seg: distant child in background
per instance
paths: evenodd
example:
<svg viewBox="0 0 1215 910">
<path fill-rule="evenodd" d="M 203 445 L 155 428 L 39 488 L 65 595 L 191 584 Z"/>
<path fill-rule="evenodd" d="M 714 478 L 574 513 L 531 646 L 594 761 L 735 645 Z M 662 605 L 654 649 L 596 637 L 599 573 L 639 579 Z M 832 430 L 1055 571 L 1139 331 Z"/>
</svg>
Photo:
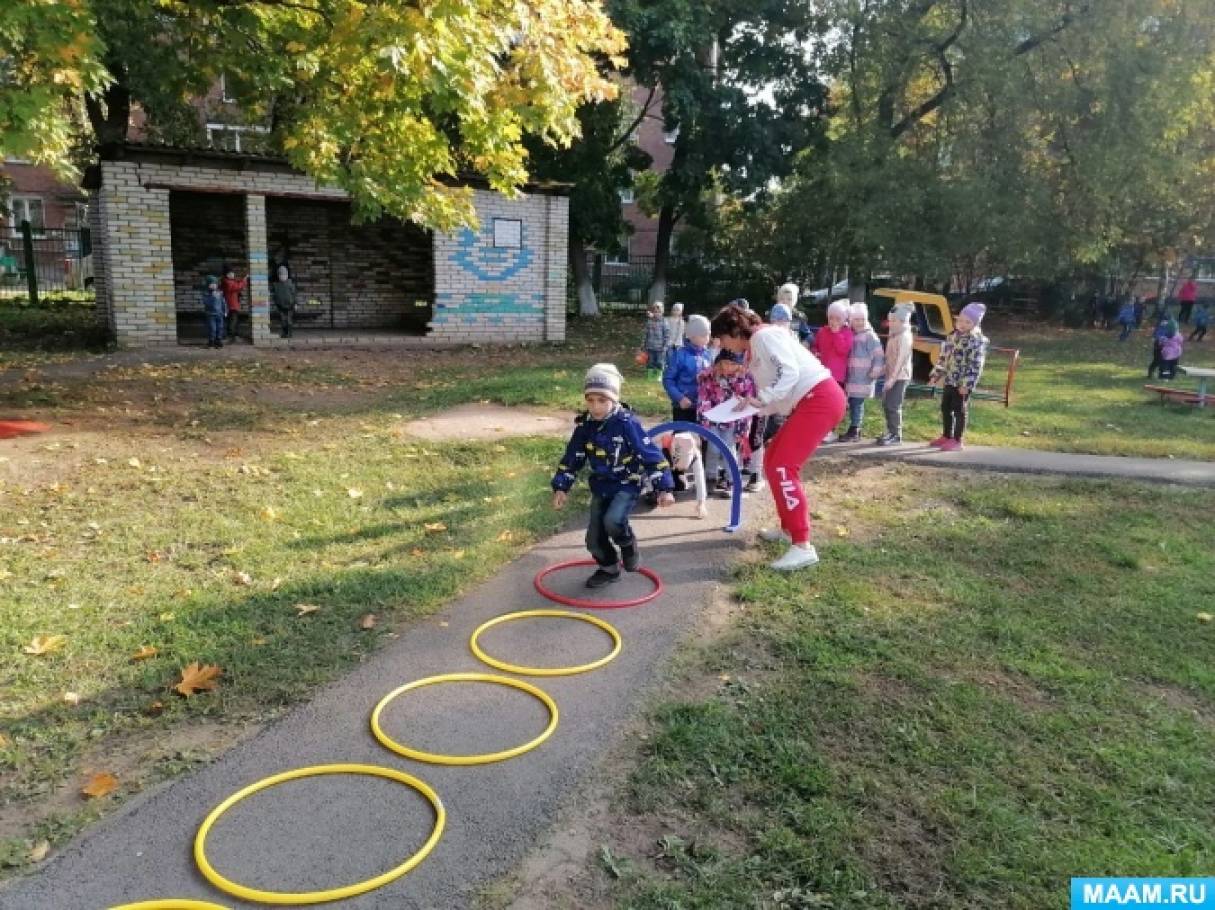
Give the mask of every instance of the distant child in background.
<svg viewBox="0 0 1215 910">
<path fill-rule="evenodd" d="M 224 324 L 226 312 L 226 304 L 223 296 L 219 288 L 219 281 L 214 275 L 208 275 L 205 280 L 205 286 L 201 300 L 206 322 L 208 337 L 207 347 L 212 348 L 223 348 Z"/>
<path fill-rule="evenodd" d="M 887 431 L 875 441 L 878 446 L 899 445 L 902 441 L 902 408 L 907 387 L 912 377 L 913 335 L 910 324 L 914 309 L 911 303 L 898 303 L 889 312 L 889 333 L 884 356 L 884 389 L 882 398 Z"/>
<path fill-rule="evenodd" d="M 1162 344 L 1167 332 L 1170 320 L 1167 314 L 1158 318 L 1152 337 L 1153 345 L 1152 359 L 1148 367 L 1147 377 L 1150 379 L 1157 370 L 1163 371 L 1163 363 Z"/>
<path fill-rule="evenodd" d="M 808 323 L 805 313 L 796 308 L 793 312 L 792 329 L 799 341 L 804 346 L 809 347 L 812 343 L 815 336 L 815 331 Z"/>
<path fill-rule="evenodd" d="M 705 316 L 695 315 L 688 317 L 684 344 L 674 352 L 668 361 L 663 376 L 664 388 L 672 403 L 672 420 L 698 423 L 697 405 L 698 377 L 702 371 L 711 367 L 713 362 L 708 350 L 710 335 L 710 322 Z"/>
<path fill-rule="evenodd" d="M 271 288 L 272 301 L 280 320 L 281 338 L 291 338 L 293 319 L 297 303 L 297 295 L 295 285 L 291 280 L 286 266 L 279 266 L 276 272 L 277 279 Z"/>
<path fill-rule="evenodd" d="M 1146 302 L 1137 296 L 1133 296 L 1134 318 L 1134 327 L 1136 331 L 1141 328 L 1144 318 L 1146 310 Z"/>
<path fill-rule="evenodd" d="M 1127 299 L 1122 305 L 1118 313 L 1117 321 L 1121 328 L 1121 332 L 1119 337 L 1119 341 L 1126 341 L 1135 327 L 1135 304 L 1132 299 Z"/>
<path fill-rule="evenodd" d="M 963 448 L 962 440 L 966 428 L 969 400 L 981 377 L 989 342 L 979 328 L 987 307 L 983 303 L 972 302 L 965 306 L 956 319 L 955 329 L 943 343 L 938 362 L 929 379 L 930 384 L 944 383 L 942 403 L 943 434 L 929 444 L 943 451 L 957 451 Z"/>
<path fill-rule="evenodd" d="M 640 559 L 636 538 L 629 523 L 629 516 L 639 498 L 643 479 L 660 491 L 658 506 L 668 506 L 674 503 L 672 478 L 666 458 L 647 435 L 639 420 L 620 400 L 622 376 L 613 364 L 601 363 L 590 367 L 584 379 L 584 399 L 588 409 L 576 419 L 576 427 L 552 481 L 554 508 L 561 510 L 582 466 L 590 467 L 589 483 L 592 494 L 586 544 L 598 567 L 586 582 L 587 587 L 597 588 L 620 580 L 621 566 L 628 572 L 638 571 Z"/>
<path fill-rule="evenodd" d="M 719 353 L 712 368 L 703 371 L 698 378 L 698 409 L 701 423 L 718 437 L 739 461 L 743 441 L 748 438 L 753 418 L 724 422 L 714 422 L 707 419 L 705 413 L 725 401 L 733 399 L 740 403 L 756 396 L 756 387 L 753 379 L 745 370 L 743 354 L 722 349 Z M 726 460 L 714 445 L 707 448 L 706 466 L 709 482 L 715 482 L 715 492 L 721 495 L 730 495 L 732 485 L 726 471 Z"/>
<path fill-rule="evenodd" d="M 642 349 L 646 355 L 647 378 L 661 377 L 667 349 L 669 345 L 669 329 L 663 314 L 663 304 L 659 301 L 649 304 L 642 342 Z"/>
<path fill-rule="evenodd" d="M 686 323 L 683 316 L 684 304 L 676 302 L 672 305 L 670 314 L 666 319 L 669 334 L 668 341 L 667 356 L 683 345 L 685 335 Z"/>
<path fill-rule="evenodd" d="M 1189 341 L 1202 341 L 1206 334 L 1210 319 L 1209 304 L 1206 300 L 1198 303 L 1194 312 L 1194 330 L 1189 337 Z"/>
<path fill-rule="evenodd" d="M 241 308 L 241 295 L 248 284 L 248 277 L 237 279 L 233 268 L 225 264 L 223 271 L 224 275 L 220 282 L 220 288 L 225 299 L 227 311 L 227 334 L 229 341 L 234 342 L 236 338 Z"/>
<path fill-rule="evenodd" d="M 817 331 L 809 349 L 843 389 L 846 383 L 848 362 L 852 349 L 852 332 L 848 325 L 849 305 L 842 301 L 835 301 L 829 305 L 827 312 L 828 324 Z M 834 442 L 837 436 L 833 429 L 825 438 L 824 442 Z"/>
<path fill-rule="evenodd" d="M 852 347 L 848 362 L 845 391 L 848 398 L 849 418 L 849 428 L 839 442 L 854 442 L 860 439 L 866 399 L 874 396 L 876 379 L 882 377 L 885 371 L 885 360 L 881 342 L 868 319 L 868 306 L 863 303 L 855 303 L 850 306 L 849 320 L 853 338 Z"/>
<path fill-rule="evenodd" d="M 1175 378 L 1178 364 L 1182 354 L 1183 346 L 1183 339 L 1177 321 L 1170 319 L 1165 325 L 1159 352 L 1161 361 L 1159 375 L 1162 380 L 1171 380 Z"/>
<path fill-rule="evenodd" d="M 777 302 L 772 308 L 769 313 L 768 320 L 769 324 L 791 331 L 793 330 L 792 321 L 792 311 L 786 304 Z"/>
</svg>

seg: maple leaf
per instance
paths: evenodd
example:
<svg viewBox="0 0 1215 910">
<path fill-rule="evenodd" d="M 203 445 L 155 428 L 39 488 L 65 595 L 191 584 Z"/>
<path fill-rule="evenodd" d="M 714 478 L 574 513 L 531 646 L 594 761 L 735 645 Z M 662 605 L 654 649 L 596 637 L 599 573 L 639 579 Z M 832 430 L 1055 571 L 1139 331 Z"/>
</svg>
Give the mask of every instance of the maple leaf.
<svg viewBox="0 0 1215 910">
<path fill-rule="evenodd" d="M 362 617 L 359 623 L 359 627 L 363 630 L 370 630 L 376 627 L 378 621 L 376 615 L 372 613 L 368 613 Z"/>
<path fill-rule="evenodd" d="M 23 652 L 30 655 L 41 656 L 60 650 L 68 641 L 65 635 L 38 635 L 33 637 L 30 643 L 22 648 Z"/>
<path fill-rule="evenodd" d="M 185 697 L 189 697 L 203 690 L 211 691 L 217 687 L 216 678 L 222 674 L 221 668 L 215 665 L 201 665 L 197 661 L 182 669 L 181 674 L 181 680 L 172 688 Z"/>
<path fill-rule="evenodd" d="M 320 605 L 301 603 L 293 605 L 297 612 L 297 616 L 303 616 L 320 611 Z"/>
<path fill-rule="evenodd" d="M 118 779 L 112 774 L 108 772 L 100 772 L 91 776 L 81 789 L 81 794 L 90 798 L 101 798 L 113 792 L 118 786 Z"/>
<path fill-rule="evenodd" d="M 355 488 L 348 488 L 347 491 L 347 495 L 352 499 L 360 499 L 363 495 L 363 491 Z"/>
<path fill-rule="evenodd" d="M 147 705 L 143 712 L 149 716 L 157 716 L 163 712 L 165 707 L 164 702 L 156 700 Z"/>
<path fill-rule="evenodd" d="M 142 467 L 142 464 L 139 458 L 135 457 L 131 457 L 127 462 L 129 466 L 137 469 Z"/>
<path fill-rule="evenodd" d="M 133 661 L 139 661 L 155 657 L 158 653 L 158 649 L 153 646 L 142 646 L 129 658 Z"/>
<path fill-rule="evenodd" d="M 28 856 L 29 862 L 34 863 L 39 863 L 45 859 L 49 852 L 50 846 L 49 840 L 43 839 L 34 844 L 30 850 Z"/>
<path fill-rule="evenodd" d="M 447 526 L 441 522 L 437 522 L 435 523 L 425 523 L 424 528 L 427 532 L 436 533 L 440 533 L 447 530 Z"/>
</svg>

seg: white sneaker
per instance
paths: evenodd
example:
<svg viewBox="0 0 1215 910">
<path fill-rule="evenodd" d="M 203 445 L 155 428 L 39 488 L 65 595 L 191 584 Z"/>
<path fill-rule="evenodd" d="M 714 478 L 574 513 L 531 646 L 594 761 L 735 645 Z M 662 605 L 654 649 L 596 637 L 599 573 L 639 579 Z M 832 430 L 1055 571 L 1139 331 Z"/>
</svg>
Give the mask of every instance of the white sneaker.
<svg viewBox="0 0 1215 910">
<path fill-rule="evenodd" d="M 828 433 L 823 439 L 823 443 L 833 443 L 837 441 L 839 437 L 837 433 L 833 430 Z"/>
<path fill-rule="evenodd" d="M 763 528 L 758 533 L 758 538 L 766 542 L 779 542 L 791 544 L 791 538 L 789 534 L 780 528 L 773 529 Z"/>
<path fill-rule="evenodd" d="M 820 562 L 815 549 L 812 545 L 799 546 L 791 545 L 787 552 L 781 557 L 770 564 L 770 568 L 780 571 L 790 571 L 815 565 Z"/>
</svg>

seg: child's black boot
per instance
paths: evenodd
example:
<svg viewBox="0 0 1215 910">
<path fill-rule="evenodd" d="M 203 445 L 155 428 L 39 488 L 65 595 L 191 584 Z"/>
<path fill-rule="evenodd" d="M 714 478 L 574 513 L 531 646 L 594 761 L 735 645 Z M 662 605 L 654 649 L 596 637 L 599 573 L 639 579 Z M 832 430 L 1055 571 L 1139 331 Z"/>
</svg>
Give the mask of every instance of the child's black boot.
<svg viewBox="0 0 1215 910">
<path fill-rule="evenodd" d="M 602 587 L 620 580 L 620 571 L 617 569 L 613 571 L 600 567 L 589 578 L 586 583 L 586 587 L 591 588 L 597 588 Z"/>
<path fill-rule="evenodd" d="M 638 545 L 634 543 L 620 548 L 622 562 L 624 570 L 629 572 L 633 572 L 637 571 L 640 565 L 640 559 Z"/>
</svg>

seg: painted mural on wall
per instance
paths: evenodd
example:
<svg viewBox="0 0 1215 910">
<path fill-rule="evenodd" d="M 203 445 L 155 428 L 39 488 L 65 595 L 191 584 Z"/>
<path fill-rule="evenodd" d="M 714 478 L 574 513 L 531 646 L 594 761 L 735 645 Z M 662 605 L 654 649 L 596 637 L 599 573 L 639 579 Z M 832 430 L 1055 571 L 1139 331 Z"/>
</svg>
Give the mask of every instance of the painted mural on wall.
<svg viewBox="0 0 1215 910">
<path fill-rule="evenodd" d="M 521 219 L 492 218 L 476 232 L 466 228 L 459 233 L 455 251 L 448 254 L 448 260 L 462 275 L 473 277 L 482 288 L 472 292 L 440 292 L 436 294 L 436 304 L 433 322 L 439 324 L 475 321 L 480 323 L 503 324 L 506 316 L 530 315 L 543 320 L 545 300 L 544 293 L 533 291 L 534 283 L 528 280 L 527 270 L 536 260 L 535 249 L 528 244 L 527 227 Z"/>
</svg>

